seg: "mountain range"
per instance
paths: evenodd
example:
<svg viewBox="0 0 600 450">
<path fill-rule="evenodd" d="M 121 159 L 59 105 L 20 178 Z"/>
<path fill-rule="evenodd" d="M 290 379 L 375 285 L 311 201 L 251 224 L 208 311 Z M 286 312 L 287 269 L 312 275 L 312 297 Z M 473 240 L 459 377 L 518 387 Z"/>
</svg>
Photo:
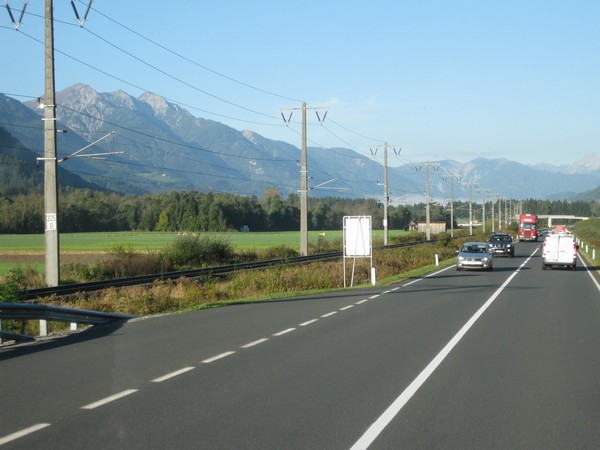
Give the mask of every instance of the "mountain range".
<svg viewBox="0 0 600 450">
<path fill-rule="evenodd" d="M 145 93 L 136 98 L 122 91 L 101 94 L 86 84 L 76 84 L 56 94 L 57 114 L 57 146 L 59 159 L 70 155 L 111 132 L 115 133 L 82 152 L 60 163 L 61 170 L 73 174 L 71 182 L 76 184 L 79 178 L 84 185 L 124 193 L 139 193 L 172 190 L 191 190 L 221 192 L 260 196 L 268 188 L 276 188 L 285 196 L 299 192 L 301 149 L 286 142 L 271 140 L 249 130 L 236 130 L 219 122 L 196 117 L 182 107 L 152 93 Z M 600 155 L 592 155 L 569 166 L 554 166 L 544 163 L 533 166 L 503 159 L 476 159 L 466 163 L 449 160 L 428 162 L 431 198 L 443 203 L 450 198 L 450 178 L 454 180 L 454 199 L 468 199 L 470 186 L 474 198 L 480 199 L 482 194 L 476 191 L 478 186 L 502 196 L 518 199 L 600 199 Z M 383 198 L 383 166 L 379 161 L 343 147 L 327 149 L 308 147 L 309 196 L 333 196 L 359 198 Z M 41 157 L 43 151 L 42 111 L 37 101 L 21 102 L 0 94 L 0 125 L 23 147 Z M 388 168 L 388 188 L 391 203 L 414 203 L 424 200 L 427 163 L 412 164 Z M 113 153 L 101 158 L 81 157 L 91 153 Z M 6 146 L 0 142 L 0 154 L 6 154 Z"/>
</svg>

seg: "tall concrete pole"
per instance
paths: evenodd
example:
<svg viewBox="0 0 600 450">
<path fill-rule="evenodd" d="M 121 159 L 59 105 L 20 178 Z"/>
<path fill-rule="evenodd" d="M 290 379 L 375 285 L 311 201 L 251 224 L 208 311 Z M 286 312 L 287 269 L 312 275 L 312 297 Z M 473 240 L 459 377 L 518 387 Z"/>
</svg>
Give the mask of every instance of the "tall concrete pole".
<svg viewBox="0 0 600 450">
<path fill-rule="evenodd" d="M 484 234 L 485 232 L 485 191 L 484 189 L 481 190 L 482 194 L 482 230 Z"/>
<path fill-rule="evenodd" d="M 302 132 L 301 177 L 301 192 L 300 207 L 301 211 L 300 226 L 300 256 L 308 256 L 308 226 L 307 211 L 308 207 L 307 194 L 307 146 L 306 123 L 306 102 L 302 102 Z"/>
<path fill-rule="evenodd" d="M 492 191 L 491 196 L 491 217 L 492 233 L 496 232 L 495 231 L 495 224 L 494 209 L 495 197 L 494 199 L 494 194 Z"/>
<path fill-rule="evenodd" d="M 472 183 L 470 183 L 469 186 L 469 225 L 470 235 L 473 235 L 473 230 L 472 223 L 473 225 L 472 208 Z"/>
<path fill-rule="evenodd" d="M 383 220 L 384 234 L 384 245 L 388 245 L 388 204 L 389 200 L 388 183 L 388 174 L 387 153 L 387 149 L 388 145 L 386 141 L 384 144 L 384 216 Z"/>
<path fill-rule="evenodd" d="M 498 219 L 499 231 L 502 231 L 502 197 L 498 197 Z"/>
<path fill-rule="evenodd" d="M 429 183 L 429 163 L 427 160 L 426 165 L 426 190 L 425 194 L 426 200 L 426 238 L 428 242 L 431 238 L 430 213 L 430 206 Z"/>
<path fill-rule="evenodd" d="M 451 238 L 454 238 L 454 190 L 453 185 L 454 175 L 451 175 L 451 204 L 450 208 L 451 218 Z"/>
<path fill-rule="evenodd" d="M 47 286 L 58 286 L 60 282 L 59 236 L 58 227 L 59 220 L 58 207 L 56 132 L 56 116 L 55 93 L 54 64 L 53 4 L 52 0 L 45 0 L 45 91 L 44 102 L 45 106 L 44 123 L 44 196 L 45 220 L 45 273 Z"/>
</svg>

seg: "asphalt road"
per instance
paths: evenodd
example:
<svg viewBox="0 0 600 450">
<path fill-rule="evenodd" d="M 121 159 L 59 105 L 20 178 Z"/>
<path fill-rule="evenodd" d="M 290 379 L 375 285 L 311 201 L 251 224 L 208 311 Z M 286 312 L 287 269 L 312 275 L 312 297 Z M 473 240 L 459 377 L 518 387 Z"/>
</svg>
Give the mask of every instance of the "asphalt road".
<svg viewBox="0 0 600 450">
<path fill-rule="evenodd" d="M 374 287 L 259 304 L 245 305 L 133 321 L 119 327 L 105 327 L 53 342 L 0 352 L 0 446 L 4 448 L 206 449 L 495 448 L 599 448 L 600 435 L 600 286 L 581 262 L 576 270 L 542 270 L 539 243 L 518 243 L 515 258 L 496 258 L 493 272 L 458 272 L 452 267 L 427 277 L 384 288 Z"/>
</svg>

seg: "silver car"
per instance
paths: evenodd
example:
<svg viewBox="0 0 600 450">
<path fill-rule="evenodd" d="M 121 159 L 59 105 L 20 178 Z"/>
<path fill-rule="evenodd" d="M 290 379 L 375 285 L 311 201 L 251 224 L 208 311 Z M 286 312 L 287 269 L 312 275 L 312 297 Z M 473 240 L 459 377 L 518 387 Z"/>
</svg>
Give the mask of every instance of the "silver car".
<svg viewBox="0 0 600 450">
<path fill-rule="evenodd" d="M 465 269 L 474 269 L 487 270 L 491 271 L 493 267 L 493 254 L 489 252 L 488 246 L 487 242 L 466 242 L 457 253 L 457 260 L 456 267 L 457 271 Z"/>
</svg>

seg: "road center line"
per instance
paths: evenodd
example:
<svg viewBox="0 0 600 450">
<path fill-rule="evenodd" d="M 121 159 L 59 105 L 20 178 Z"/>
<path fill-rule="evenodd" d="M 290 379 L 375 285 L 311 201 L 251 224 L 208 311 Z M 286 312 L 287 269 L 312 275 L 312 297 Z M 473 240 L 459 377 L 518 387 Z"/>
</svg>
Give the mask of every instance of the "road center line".
<svg viewBox="0 0 600 450">
<path fill-rule="evenodd" d="M 374 299 L 378 298 L 381 294 L 375 294 L 377 295 L 370 296 L 369 299 Z"/>
<path fill-rule="evenodd" d="M 137 389 L 129 389 L 113 395 L 100 400 L 89 404 L 85 406 L 81 407 L 81 409 L 85 409 L 89 410 L 94 409 L 101 406 L 129 395 L 134 393 L 138 391 Z"/>
<path fill-rule="evenodd" d="M 48 423 L 40 423 L 11 434 L 0 438 L 0 445 L 3 445 L 18 439 L 47 427 L 51 425 Z"/>
<path fill-rule="evenodd" d="M 368 299 L 364 299 L 359 301 L 358 301 L 354 304 L 358 305 L 366 302 L 370 300 Z"/>
<path fill-rule="evenodd" d="M 241 347 L 247 349 L 265 342 L 269 340 L 268 338 L 261 338 L 263 339 L 259 339 L 244 345 Z"/>
<path fill-rule="evenodd" d="M 350 305 L 340 308 L 340 311 L 344 311 L 350 309 L 354 307 L 354 305 Z"/>
<path fill-rule="evenodd" d="M 187 372 L 196 368 L 191 366 L 190 367 L 186 367 L 157 378 L 151 380 L 151 382 L 158 383 L 162 382 Z"/>
<path fill-rule="evenodd" d="M 295 328 L 289 328 L 284 330 L 283 330 L 277 333 L 273 334 L 273 336 L 281 336 L 285 334 L 289 333 L 297 329 Z"/>
<path fill-rule="evenodd" d="M 539 248 L 536 249 L 508 278 L 470 319 L 466 323 L 458 332 L 435 357 L 415 379 L 368 429 L 361 437 L 351 448 L 351 450 L 360 450 L 367 449 L 371 444 L 402 409 L 406 404 L 437 368 L 460 341 L 480 317 L 495 300 L 518 273 L 530 260 Z"/>
<path fill-rule="evenodd" d="M 314 319 L 307 321 L 300 324 L 298 325 L 303 327 L 311 324 L 318 321 L 320 319 Z"/>
<path fill-rule="evenodd" d="M 328 313 L 321 316 L 322 318 L 326 318 L 331 316 L 337 314 L 337 311 L 333 311 L 333 312 Z"/>
<path fill-rule="evenodd" d="M 226 357 L 231 355 L 235 353 L 235 351 L 228 351 L 204 360 L 201 362 L 207 364 Z"/>
</svg>

